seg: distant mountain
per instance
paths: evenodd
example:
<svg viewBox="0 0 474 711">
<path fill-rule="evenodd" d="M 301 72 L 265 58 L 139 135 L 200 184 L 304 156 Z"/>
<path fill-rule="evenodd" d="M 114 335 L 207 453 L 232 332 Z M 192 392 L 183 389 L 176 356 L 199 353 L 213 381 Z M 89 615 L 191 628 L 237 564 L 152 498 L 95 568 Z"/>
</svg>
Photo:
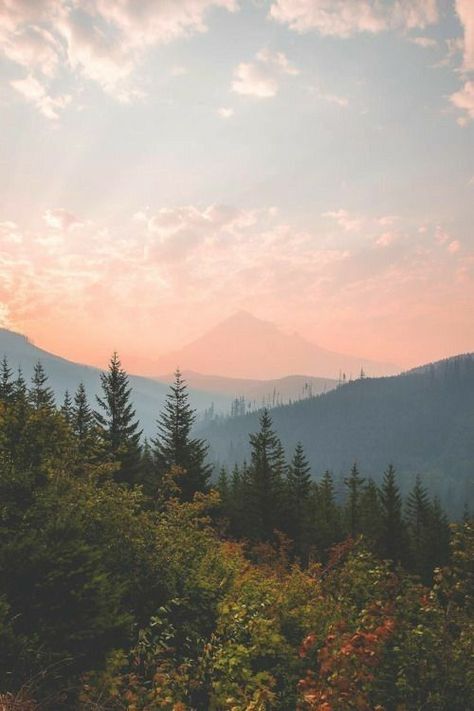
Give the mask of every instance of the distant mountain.
<svg viewBox="0 0 474 711">
<path fill-rule="evenodd" d="M 30 379 L 35 364 L 39 360 L 43 365 L 58 402 L 62 402 L 66 388 L 73 395 L 80 382 L 84 382 L 91 404 L 95 406 L 95 394 L 100 392 L 100 369 L 76 363 L 50 353 L 34 345 L 24 336 L 5 329 L 0 329 L 0 359 L 6 356 L 12 369 L 21 368 L 26 379 Z M 154 379 L 131 375 L 129 380 L 133 390 L 133 400 L 137 415 L 147 436 L 154 435 L 156 431 L 156 419 L 168 390 L 168 385 Z M 199 389 L 190 388 L 191 404 L 199 411 L 205 410 L 213 405 L 217 411 L 229 412 L 232 397 L 225 394 L 204 392 Z"/>
<path fill-rule="evenodd" d="M 296 333 L 289 335 L 283 332 L 273 323 L 261 320 L 244 311 L 239 311 L 191 343 L 176 351 L 160 358 L 158 364 L 161 372 L 173 371 L 177 365 L 183 370 L 190 370 L 202 373 L 252 379 L 282 378 L 288 375 L 303 373 L 315 377 L 338 379 L 340 372 L 356 377 L 363 368 L 369 376 L 392 374 L 398 370 L 395 366 L 326 350 L 306 340 Z"/>
<path fill-rule="evenodd" d="M 422 367 L 394 377 L 355 380 L 326 394 L 274 409 L 271 413 L 275 427 L 290 457 L 298 440 L 302 442 L 317 478 L 328 468 L 341 480 L 356 460 L 364 476 L 380 480 L 387 465 L 392 462 L 398 470 L 402 487 L 405 491 L 413 484 L 416 474 L 420 474 L 433 492 L 438 493 L 450 511 L 460 513 L 465 503 L 474 508 L 474 354 L 467 354 Z M 210 454 L 214 461 L 232 466 L 236 461 L 241 462 L 249 456 L 248 435 L 258 429 L 258 412 L 249 415 L 213 422 L 199 432 L 211 443 Z"/>
<path fill-rule="evenodd" d="M 301 375 L 294 375 L 271 380 L 266 380 L 235 378 L 204 374 L 185 370 L 183 376 L 189 386 L 196 389 L 225 394 L 235 397 L 243 396 L 247 402 L 253 406 L 259 406 L 263 403 L 270 405 L 281 404 L 329 391 L 338 385 L 338 380 Z M 160 382 L 171 383 L 174 377 L 172 373 L 157 378 Z"/>
</svg>

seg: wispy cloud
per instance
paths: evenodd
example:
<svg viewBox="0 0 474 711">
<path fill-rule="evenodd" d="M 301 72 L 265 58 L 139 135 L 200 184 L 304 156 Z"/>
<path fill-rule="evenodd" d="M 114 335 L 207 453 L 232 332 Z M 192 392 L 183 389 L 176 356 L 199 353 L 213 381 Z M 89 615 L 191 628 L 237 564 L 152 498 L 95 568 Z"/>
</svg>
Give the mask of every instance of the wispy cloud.
<svg viewBox="0 0 474 711">
<path fill-rule="evenodd" d="M 62 66 L 75 78 L 81 77 L 95 83 L 119 101 L 127 102 L 143 96 L 143 90 L 137 83 L 134 73 L 148 49 L 207 31 L 206 19 L 211 9 L 220 8 L 233 12 L 238 9 L 236 0 L 176 0 L 172 2 L 151 2 L 92 0 L 82 3 L 70 3 L 63 0 L 35 0 L 35 2 L 3 2 L 0 6 L 0 51 L 13 63 L 27 71 L 27 77 L 12 82 L 12 86 L 37 107 L 45 117 L 55 119 L 66 104 L 64 97 L 52 96 L 50 86 Z"/>
<path fill-rule="evenodd" d="M 220 107 L 217 112 L 220 117 L 224 119 L 228 119 L 230 118 L 234 115 L 234 111 L 232 108 L 228 107 Z"/>
<path fill-rule="evenodd" d="M 42 83 L 30 75 L 23 79 L 10 82 L 11 86 L 29 102 L 33 104 L 46 118 L 53 120 L 58 119 L 60 112 L 71 102 L 71 95 L 66 95 L 50 96 L 45 89 Z"/>
<path fill-rule="evenodd" d="M 360 33 L 374 34 L 391 29 L 409 30 L 423 28 L 436 22 L 438 18 L 437 4 L 436 0 L 399 0 L 395 2 L 378 2 L 378 0 L 275 0 L 270 10 L 270 15 L 274 20 L 287 25 L 293 30 L 301 33 L 314 30 L 323 35 L 347 38 Z"/>
<path fill-rule="evenodd" d="M 461 69 L 462 73 L 467 77 L 473 77 L 467 80 L 461 88 L 450 96 L 450 100 L 453 105 L 462 112 L 458 118 L 458 123 L 462 126 L 466 125 L 474 118 L 474 14 L 474 3 L 470 0 L 456 0 L 456 11 L 463 29 L 463 37 L 460 44 L 463 56 L 463 61 Z"/>
<path fill-rule="evenodd" d="M 332 228 L 324 229 L 324 223 L 302 230 L 285 223 L 273 209 L 246 210 L 222 205 L 189 205 L 139 213 L 126 224 L 105 227 L 56 207 L 45 214 L 45 228 L 31 232 L 10 221 L 0 225 L 0 301 L 2 313 L 10 326 L 26 330 L 62 333 L 72 321 L 76 324 L 74 339 L 90 342 L 92 332 L 98 344 L 109 347 L 110 333 L 98 328 L 107 309 L 107 327 L 116 329 L 126 350 L 136 328 L 143 328 L 149 336 L 151 348 L 163 347 L 154 336 L 157 314 L 176 313 L 182 329 L 195 327 L 196 311 L 219 317 L 243 305 L 271 314 L 278 312 L 280 321 L 298 316 L 302 325 L 312 323 L 316 311 L 320 322 L 329 328 L 340 319 L 343 324 L 351 313 L 350 331 L 373 319 L 390 312 L 396 302 L 398 312 L 416 307 L 421 319 L 440 298 L 454 305 L 462 293 L 462 304 L 474 295 L 474 254 L 463 247 L 460 239 L 441 227 L 426 225 L 424 230 L 398 219 L 396 228 L 387 216 L 379 217 L 361 213 L 356 217 L 343 210 L 326 212 L 341 235 L 341 246 L 336 245 Z M 433 329 L 450 328 L 439 313 L 433 321 Z M 467 308 L 461 317 L 467 322 L 471 317 Z M 427 304 L 424 312 L 418 308 L 421 302 Z"/>
<path fill-rule="evenodd" d="M 466 81 L 461 89 L 451 95 L 450 98 L 451 103 L 458 109 L 464 112 L 458 119 L 458 123 L 461 125 L 465 125 L 470 120 L 474 119 L 474 81 Z"/>
<path fill-rule="evenodd" d="M 270 98 L 275 96 L 279 89 L 282 78 L 286 75 L 293 76 L 299 73 L 298 69 L 292 65 L 284 53 L 280 52 L 273 52 L 267 49 L 262 49 L 256 56 L 253 62 L 239 64 L 235 70 L 232 86 L 233 91 L 240 94 L 252 96 L 259 98 Z"/>
</svg>

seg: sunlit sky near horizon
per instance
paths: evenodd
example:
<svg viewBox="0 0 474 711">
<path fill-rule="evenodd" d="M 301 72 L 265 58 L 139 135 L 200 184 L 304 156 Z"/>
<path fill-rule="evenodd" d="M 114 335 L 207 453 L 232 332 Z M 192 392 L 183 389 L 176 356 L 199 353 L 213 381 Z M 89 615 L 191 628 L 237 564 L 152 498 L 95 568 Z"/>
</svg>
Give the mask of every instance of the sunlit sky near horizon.
<svg viewBox="0 0 474 711">
<path fill-rule="evenodd" d="M 0 324 L 31 336 L 37 344 L 71 358 L 101 365 L 115 347 L 131 369 L 187 342 L 240 308 L 328 348 L 407 366 L 474 349 L 474 0 L 17 0 L 0 0 Z"/>
</svg>

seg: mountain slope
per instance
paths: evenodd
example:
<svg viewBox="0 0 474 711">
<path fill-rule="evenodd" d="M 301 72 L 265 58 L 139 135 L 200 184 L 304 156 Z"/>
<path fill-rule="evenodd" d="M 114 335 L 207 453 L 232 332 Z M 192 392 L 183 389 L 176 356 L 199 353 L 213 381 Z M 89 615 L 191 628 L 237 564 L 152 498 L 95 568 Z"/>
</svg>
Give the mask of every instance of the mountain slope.
<svg viewBox="0 0 474 711">
<path fill-rule="evenodd" d="M 39 360 L 43 365 L 58 402 L 61 404 L 66 388 L 72 395 L 81 381 L 85 385 L 91 405 L 95 405 L 95 394 L 100 392 L 100 369 L 76 363 L 50 353 L 34 345 L 24 336 L 5 329 L 0 329 L 0 358 L 7 357 L 10 366 L 14 371 L 21 366 L 26 381 L 30 379 L 35 363 Z M 156 419 L 168 389 L 168 385 L 154 379 L 131 375 L 132 396 L 137 415 L 147 437 L 156 433 Z M 218 411 L 228 412 L 232 398 L 229 395 L 205 392 L 190 388 L 191 403 L 198 411 L 202 411 L 214 404 Z"/>
<path fill-rule="evenodd" d="M 270 322 L 262 321 L 242 310 L 222 322 L 199 338 L 179 350 L 160 358 L 158 364 L 161 372 L 173 371 L 177 363 L 181 369 L 196 371 L 202 373 L 254 379 L 264 379 L 279 378 L 292 374 L 303 373 L 312 376 L 337 379 L 340 371 L 357 376 L 362 368 L 371 376 L 393 373 L 397 370 L 395 366 L 326 350 L 306 340 L 297 334 L 287 335 Z"/>
<path fill-rule="evenodd" d="M 431 489 L 441 495 L 445 503 L 451 510 L 460 512 L 466 500 L 474 504 L 474 354 L 456 357 L 397 376 L 354 381 L 326 394 L 272 410 L 274 425 L 290 457 L 298 440 L 302 441 L 316 477 L 329 468 L 338 476 L 347 473 L 352 463 L 357 460 L 364 475 L 379 480 L 388 464 L 393 463 L 399 471 L 404 490 L 411 486 L 418 472 Z M 215 460 L 232 466 L 235 461 L 241 462 L 249 457 L 248 434 L 258 429 L 258 413 L 215 422 L 199 433 L 210 441 L 212 455 Z"/>
<path fill-rule="evenodd" d="M 298 400 L 311 394 L 316 395 L 334 389 L 339 381 L 327 378 L 319 378 L 312 376 L 296 375 L 270 380 L 235 378 L 204 374 L 185 370 L 183 376 L 190 387 L 223 394 L 227 394 L 233 397 L 243 396 L 249 402 L 261 405 L 263 401 L 267 403 L 287 403 L 291 400 Z M 173 379 L 173 373 L 157 377 L 160 382 L 171 383 Z"/>
</svg>

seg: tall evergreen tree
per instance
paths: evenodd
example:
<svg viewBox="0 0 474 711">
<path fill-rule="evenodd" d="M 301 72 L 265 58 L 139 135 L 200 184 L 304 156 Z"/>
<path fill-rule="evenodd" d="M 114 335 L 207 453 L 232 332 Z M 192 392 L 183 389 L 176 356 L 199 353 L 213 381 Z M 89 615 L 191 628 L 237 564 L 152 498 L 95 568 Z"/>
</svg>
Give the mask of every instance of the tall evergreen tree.
<svg viewBox="0 0 474 711">
<path fill-rule="evenodd" d="M 8 363 L 6 356 L 4 356 L 1 363 L 0 368 L 0 400 L 3 400 L 5 402 L 9 402 L 13 399 L 14 389 L 14 384 L 12 378 L 13 373 Z"/>
<path fill-rule="evenodd" d="M 402 502 L 400 492 L 396 480 L 396 473 L 393 466 L 390 464 L 384 475 L 382 486 L 380 490 L 381 514 L 381 532 L 379 542 L 379 551 L 382 556 L 398 563 L 404 559 L 406 554 L 406 545 L 404 524 L 402 516 Z"/>
<path fill-rule="evenodd" d="M 74 396 L 71 415 L 71 426 L 76 439 L 79 460 L 88 463 L 95 460 L 98 452 L 98 435 L 96 423 L 94 415 L 89 405 L 85 388 L 83 383 L 80 383 Z"/>
<path fill-rule="evenodd" d="M 195 411 L 190 405 L 187 387 L 178 368 L 175 374 L 175 379 L 169 390 L 163 410 L 159 417 L 157 437 L 153 440 L 154 452 L 158 476 L 159 480 L 173 467 L 180 471 L 175 480 L 181 493 L 181 498 L 186 501 L 191 500 L 196 492 L 206 491 L 212 468 L 206 461 L 208 446 L 202 439 L 192 437 L 192 430 L 196 417 Z"/>
<path fill-rule="evenodd" d="M 217 483 L 217 489 L 221 497 L 221 500 L 226 508 L 230 493 L 229 479 L 225 467 L 221 467 L 218 478 Z"/>
<path fill-rule="evenodd" d="M 18 368 L 17 377 L 14 382 L 13 389 L 13 398 L 16 403 L 26 403 L 27 397 L 27 386 L 21 368 Z"/>
<path fill-rule="evenodd" d="M 31 386 L 28 392 L 28 398 L 30 403 L 35 410 L 45 409 L 46 410 L 53 410 L 55 406 L 55 400 L 53 392 L 48 383 L 48 378 L 40 361 L 35 364 L 33 375 L 31 381 Z"/>
<path fill-rule="evenodd" d="M 296 446 L 293 458 L 289 467 L 288 476 L 288 483 L 290 491 L 299 509 L 304 505 L 308 498 L 311 485 L 311 468 L 306 458 L 302 443 L 298 442 Z"/>
<path fill-rule="evenodd" d="M 248 472 L 249 477 L 248 484 L 249 506 L 247 512 L 250 526 L 249 535 L 259 540 L 268 540 L 272 538 L 274 529 L 280 524 L 281 484 L 279 453 L 279 441 L 274 431 L 271 416 L 265 407 L 259 419 L 260 427 L 258 432 L 250 435 L 251 460 Z"/>
<path fill-rule="evenodd" d="M 72 422 L 73 404 L 71 396 L 68 390 L 66 390 L 64 395 L 64 399 L 61 408 L 61 413 L 66 421 L 67 425 L 71 425 Z"/>
<path fill-rule="evenodd" d="M 351 536 L 354 537 L 361 531 L 361 501 L 362 489 L 365 479 L 360 476 L 357 465 L 354 461 L 349 477 L 344 479 L 344 483 L 347 488 L 346 515 L 348 530 Z"/>
<path fill-rule="evenodd" d="M 311 469 L 305 455 L 302 443 L 298 442 L 296 446 L 293 458 L 288 468 L 287 483 L 288 518 L 287 527 L 287 532 L 294 541 L 296 552 L 306 558 L 309 550 L 310 534 L 309 526 L 310 508 L 311 474 Z"/>
<path fill-rule="evenodd" d="M 108 372 L 101 374 L 102 397 L 96 396 L 100 411 L 94 413 L 103 447 L 107 455 L 120 466 L 115 476 L 118 481 L 132 484 L 137 482 L 140 474 L 141 453 L 140 442 L 141 434 L 131 400 L 131 390 L 127 373 L 123 369 L 116 351 L 110 360 Z"/>
<path fill-rule="evenodd" d="M 327 470 L 318 484 L 312 483 L 311 500 L 311 537 L 317 549 L 319 558 L 324 558 L 331 547 L 342 538 L 341 521 L 341 514 L 338 506 L 336 502 L 334 481 L 331 473 Z"/>
<path fill-rule="evenodd" d="M 361 508 L 360 517 L 361 532 L 370 544 L 375 547 L 380 539 L 382 523 L 382 516 L 379 492 L 375 482 L 369 478 L 361 494 L 360 510 Z"/>
<path fill-rule="evenodd" d="M 439 498 L 435 497 L 430 507 L 430 514 L 429 533 L 427 551 L 427 558 L 430 559 L 430 577 L 435 567 L 446 565 L 448 563 L 450 555 L 450 529 L 448 519 L 441 505 Z"/>
<path fill-rule="evenodd" d="M 427 491 L 421 482 L 420 476 L 418 474 L 413 488 L 406 499 L 406 517 L 412 539 L 414 543 L 421 543 L 424 528 L 427 526 L 430 512 L 430 503 Z"/>
</svg>

